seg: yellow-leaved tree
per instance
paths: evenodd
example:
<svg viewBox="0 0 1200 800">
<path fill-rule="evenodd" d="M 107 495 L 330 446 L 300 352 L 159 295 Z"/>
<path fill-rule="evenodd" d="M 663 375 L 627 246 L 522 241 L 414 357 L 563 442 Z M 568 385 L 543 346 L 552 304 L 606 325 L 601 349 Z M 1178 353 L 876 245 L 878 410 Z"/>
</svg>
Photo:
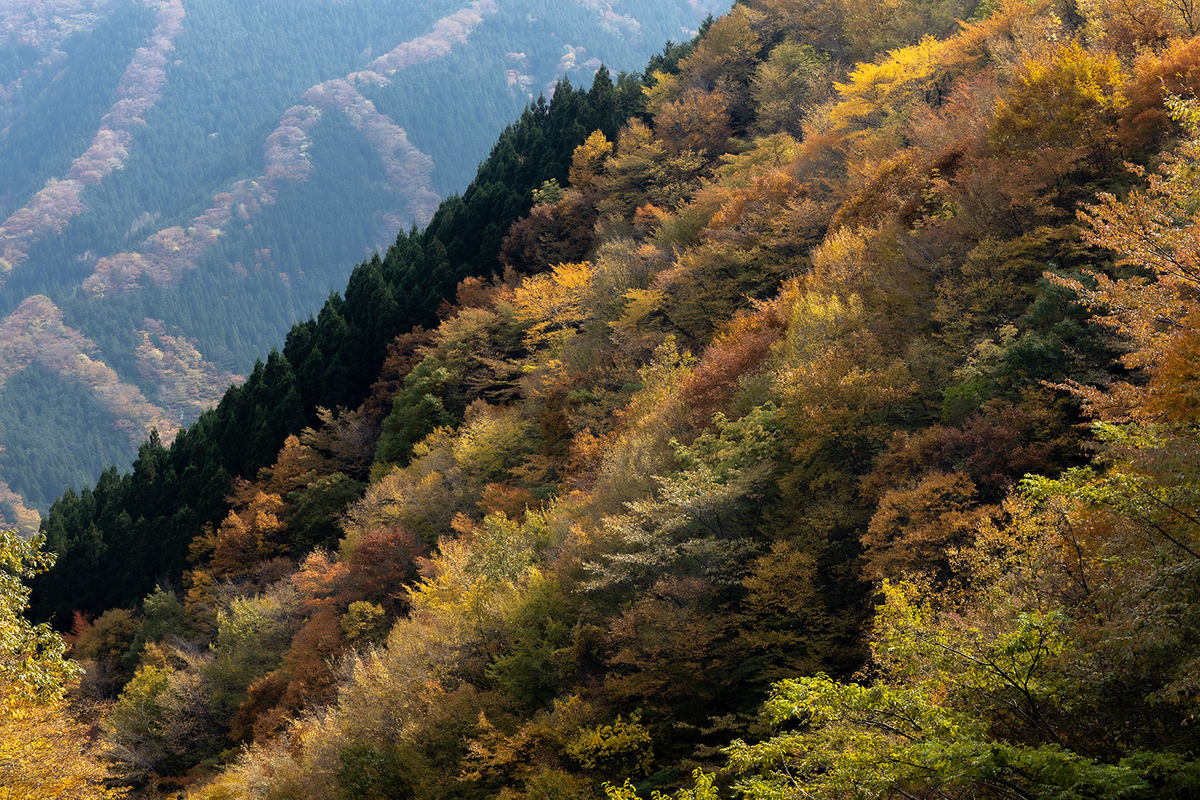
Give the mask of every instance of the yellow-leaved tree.
<svg viewBox="0 0 1200 800">
<path fill-rule="evenodd" d="M 33 625 L 22 616 L 28 604 L 29 591 L 22 581 L 51 567 L 54 557 L 40 551 L 41 537 L 25 540 L 15 530 L 0 531 L 0 800 L 21 800 L 39 798 L 101 798 L 121 795 L 103 786 L 108 771 L 92 756 L 85 728 L 72 717 L 64 700 L 64 684 L 79 673 L 78 665 L 63 658 L 65 643 L 47 624 Z"/>
</svg>

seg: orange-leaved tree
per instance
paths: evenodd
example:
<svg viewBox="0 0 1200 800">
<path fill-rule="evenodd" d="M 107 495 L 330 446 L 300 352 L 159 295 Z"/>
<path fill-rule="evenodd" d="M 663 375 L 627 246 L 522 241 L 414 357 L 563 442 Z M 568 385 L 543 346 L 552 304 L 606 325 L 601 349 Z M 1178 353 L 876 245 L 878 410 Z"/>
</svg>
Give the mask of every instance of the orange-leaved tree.
<svg viewBox="0 0 1200 800">
<path fill-rule="evenodd" d="M 1126 421 L 1176 423 L 1195 422 L 1200 415 L 1200 334 L 1200 223 L 1195 216 L 1200 194 L 1200 137 L 1194 136 L 1166 158 L 1158 174 L 1130 167 L 1147 180 L 1147 189 L 1133 191 L 1124 200 L 1102 193 L 1099 204 L 1079 214 L 1091 229 L 1084 234 L 1091 243 L 1120 253 L 1119 265 L 1134 266 L 1134 274 L 1120 279 L 1093 273 L 1090 287 L 1077 280 L 1056 279 L 1063 285 L 1076 291 L 1085 303 L 1104 314 L 1096 320 L 1128 340 L 1128 350 L 1120 359 L 1125 368 L 1139 371 L 1145 380 L 1118 380 L 1104 388 L 1074 386 L 1094 415 L 1112 422 Z M 1200 110 L 1190 104 L 1172 102 L 1177 116 L 1195 131 L 1200 124 Z"/>
</svg>

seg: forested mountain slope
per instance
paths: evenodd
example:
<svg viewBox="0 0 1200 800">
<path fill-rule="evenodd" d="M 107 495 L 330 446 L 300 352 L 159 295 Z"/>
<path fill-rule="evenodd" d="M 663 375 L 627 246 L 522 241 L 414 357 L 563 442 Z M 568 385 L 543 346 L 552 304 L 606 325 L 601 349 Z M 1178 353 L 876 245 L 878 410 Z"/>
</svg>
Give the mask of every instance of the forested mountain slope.
<svg viewBox="0 0 1200 800">
<path fill-rule="evenodd" d="M 118 0 L 87 2 L 6 0 L 0 7 L 0 313 L 6 317 L 0 342 L 0 480 L 42 510 L 67 485 L 94 481 L 104 464 L 128 464 L 136 445 L 155 427 L 165 439 L 219 398 L 222 390 L 345 281 L 353 264 L 391 244 L 400 230 L 428 222 L 441 197 L 462 191 L 501 128 L 563 75 L 587 85 L 602 61 L 616 70 L 639 68 L 666 38 L 689 39 L 707 13 L 725 8 L 714 2 L 553 3 L 518 0 L 281 3 L 222 0 Z"/>
<path fill-rule="evenodd" d="M 1200 45 L 1180 4 L 895 2 L 752 0 L 651 61 L 643 81 L 597 79 L 531 108 L 502 135 L 468 191 L 356 272 L 313 322 L 293 327 L 284 348 L 170 445 L 144 443 L 132 474 L 107 471 L 95 487 L 59 498 L 43 528 L 58 564 L 34 583 L 35 615 L 53 614 L 86 672 L 69 697 L 99 732 L 94 752 L 116 784 L 142 797 L 521 798 L 888 798 L 1191 798 L 1200 791 L 1195 684 L 1198 634 L 1197 365 Z M 54 691 L 41 707 L 67 714 Z"/>
</svg>

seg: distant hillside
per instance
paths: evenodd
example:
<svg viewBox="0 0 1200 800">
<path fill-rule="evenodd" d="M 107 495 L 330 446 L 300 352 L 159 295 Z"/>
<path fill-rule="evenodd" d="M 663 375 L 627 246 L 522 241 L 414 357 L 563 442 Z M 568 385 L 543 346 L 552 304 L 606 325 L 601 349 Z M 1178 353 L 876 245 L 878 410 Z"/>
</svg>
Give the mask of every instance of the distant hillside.
<svg viewBox="0 0 1200 800">
<path fill-rule="evenodd" d="M 357 0 L 303 4 L 224 0 L 80 0 L 38 3 L 0 0 L 0 310 L 7 318 L 0 326 L 0 478 L 30 505 L 43 508 L 67 485 L 92 482 L 107 463 L 129 464 L 137 443 L 156 427 L 169 442 L 179 424 L 192 420 L 289 329 L 344 283 L 354 262 L 390 244 L 402 228 L 428 222 L 441 197 L 463 189 L 500 129 L 563 76 L 587 86 L 602 62 L 614 71 L 639 68 L 668 39 L 689 39 L 706 15 L 730 4 L 711 0 L 550 3 L 533 0 Z"/>
</svg>

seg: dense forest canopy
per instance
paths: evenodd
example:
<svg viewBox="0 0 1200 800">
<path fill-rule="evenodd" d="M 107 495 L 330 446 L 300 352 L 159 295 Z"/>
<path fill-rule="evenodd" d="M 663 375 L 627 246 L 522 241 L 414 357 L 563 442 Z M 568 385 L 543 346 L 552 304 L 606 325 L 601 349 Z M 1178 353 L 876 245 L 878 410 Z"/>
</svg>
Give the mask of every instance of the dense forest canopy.
<svg viewBox="0 0 1200 800">
<path fill-rule="evenodd" d="M 44 512 L 66 486 L 93 483 L 106 464 L 128 465 L 152 428 L 169 441 L 181 424 L 190 423 L 283 338 L 290 326 L 315 312 L 331 291 L 342 289 L 354 264 L 389 247 L 401 230 L 428 222 L 441 198 L 463 191 L 501 129 L 563 76 L 587 86 L 602 63 L 617 71 L 639 69 L 666 38 L 689 39 L 707 14 L 728 8 L 721 0 L 605 3 L 547 3 L 530 0 L 360 0 L 308 3 L 231 0 L 4 0 L 0 5 L 0 280 L 0 385 L 28 370 L 49 370 L 90 402 L 81 417 L 61 402 L 25 402 L 24 392 L 49 380 L 26 375 L 23 386 L 0 392 L 0 491 Z M 28 353 L 29 323 L 60 330 L 38 350 L 57 348 L 88 364 L 75 371 Z"/>
<path fill-rule="evenodd" d="M 64 632 L 69 651 L 49 649 L 29 737 L 51 723 L 66 726 L 80 786 L 149 798 L 412 798 L 416 800 L 779 800 L 783 798 L 1192 798 L 1200 791 L 1197 737 L 1198 404 L 1200 46 L 1186 2 L 749 0 L 652 57 L 641 75 L 597 76 L 532 104 L 501 134 L 468 190 L 354 270 L 345 289 L 170 444 L 151 436 L 130 471 L 106 470 L 94 486 L 60 496 L 42 524 L 44 542 L 0 541 L 1 576 L 33 578 L 29 615 Z M 16 582 L 6 590 L 16 644 L 52 635 L 18 617 L 27 600 Z M 37 778 L 42 763 L 32 750 L 0 767 Z M 98 732 L 91 745 L 74 737 L 84 722 Z M 167 354 L 166 330 L 146 340 Z"/>
</svg>

